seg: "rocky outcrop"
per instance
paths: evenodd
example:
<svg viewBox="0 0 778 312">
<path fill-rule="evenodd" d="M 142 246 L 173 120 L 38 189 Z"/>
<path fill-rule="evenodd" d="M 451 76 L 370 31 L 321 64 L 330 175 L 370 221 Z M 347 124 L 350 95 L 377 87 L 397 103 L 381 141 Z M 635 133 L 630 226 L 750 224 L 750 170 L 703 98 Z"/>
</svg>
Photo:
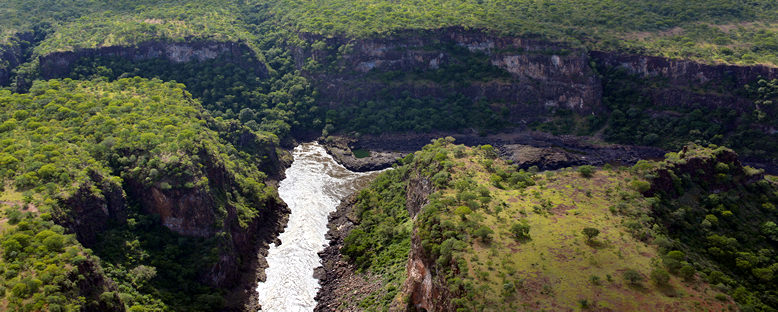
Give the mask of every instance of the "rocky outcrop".
<svg viewBox="0 0 778 312">
<path fill-rule="evenodd" d="M 244 62 L 244 54 L 253 54 L 252 50 L 242 42 L 168 42 L 152 41 L 141 43 L 135 46 L 112 46 L 89 49 L 79 49 L 71 51 L 56 52 L 39 57 L 39 67 L 42 78 L 46 79 L 59 78 L 68 74 L 77 60 L 82 58 L 101 57 L 117 57 L 135 61 L 154 59 L 165 59 L 174 63 L 196 62 L 220 58 L 235 62 Z M 268 70 L 264 64 L 241 64 L 248 68 L 253 68 L 260 77 L 268 77 Z"/>
<path fill-rule="evenodd" d="M 0 43 L 0 86 L 6 86 L 11 83 L 13 70 L 26 61 L 31 43 L 30 42 L 35 40 L 35 34 L 31 32 L 26 32 L 24 33 L 19 33 L 10 37 L 5 43 Z"/>
<path fill-rule="evenodd" d="M 407 301 L 407 306 L 403 307 L 397 306 L 392 308 L 395 310 L 418 311 L 455 311 L 455 305 L 450 300 L 458 297 L 448 286 L 445 275 L 438 274 L 434 259 L 427 254 L 415 229 L 411 241 L 411 246 L 408 261 L 406 265 L 407 277 L 401 289 L 402 295 Z M 409 180 L 406 192 L 406 206 L 413 220 L 428 202 L 428 196 L 435 191 L 430 180 L 422 176 L 412 176 Z"/>
<path fill-rule="evenodd" d="M 127 202 L 122 186 L 114 180 L 106 178 L 95 172 L 91 172 L 89 182 L 81 186 L 71 195 L 66 198 L 59 199 L 61 207 L 67 207 L 68 211 L 56 211 L 54 216 L 56 222 L 75 234 L 80 243 L 87 247 L 92 247 L 97 241 L 97 235 L 107 229 L 111 223 L 121 224 L 126 222 L 126 214 Z"/>
<path fill-rule="evenodd" d="M 380 170 L 388 168 L 397 163 L 399 159 L 404 157 L 411 152 L 401 152 L 381 150 L 373 150 L 369 151 L 369 155 L 358 159 L 354 154 L 355 144 L 358 144 L 358 140 L 351 138 L 339 136 L 332 136 L 325 140 L 320 140 L 320 144 L 324 146 L 327 152 L 339 163 L 351 171 L 364 172 Z"/>
<path fill-rule="evenodd" d="M 420 149 L 435 139 L 450 136 L 455 138 L 457 144 L 472 146 L 489 144 L 497 148 L 500 156 L 511 161 L 523 170 L 536 165 L 540 170 L 553 170 L 572 166 L 589 165 L 598 166 L 608 164 L 631 165 L 642 159 L 661 159 L 666 151 L 657 148 L 638 146 L 630 146 L 597 142 L 592 142 L 590 138 L 564 135 L 560 136 L 518 129 L 510 129 L 500 133 L 482 136 L 477 133 L 436 132 L 432 133 L 399 133 L 380 135 L 364 135 L 357 139 L 344 137 L 332 136 L 322 143 L 338 162 L 353 170 L 364 168 L 379 168 L 390 166 L 406 155 Z M 356 159 L 351 150 L 362 149 L 370 151 L 371 157 Z"/>
<path fill-rule="evenodd" d="M 106 276 L 98 263 L 97 259 L 88 256 L 82 261 L 78 263 L 76 269 L 68 276 L 69 282 L 77 288 L 79 296 L 87 299 L 85 305 L 81 307 L 81 311 L 86 312 L 100 312 L 104 311 L 121 312 L 125 311 L 125 305 L 121 300 L 116 286 L 113 281 Z"/>
<path fill-rule="evenodd" d="M 309 76 L 316 82 L 321 95 L 321 103 L 326 106 L 335 107 L 376 99 L 379 94 L 408 94 L 415 97 L 443 97 L 458 92 L 474 100 L 486 100 L 492 103 L 505 103 L 510 111 L 510 120 L 514 122 L 525 122 L 547 114 L 548 109 L 559 107 L 587 114 L 600 111 L 601 87 L 598 78 L 590 67 L 586 51 L 569 47 L 563 44 L 496 35 L 485 32 L 453 28 L 435 30 L 413 31 L 377 38 L 353 40 L 346 38 L 327 38 L 306 34 L 300 36 L 310 41 L 326 41 L 327 45 L 338 49 L 310 51 L 296 48 L 296 59 L 300 67 L 309 57 L 315 60 L 336 59 L 338 72 L 308 72 Z M 470 81 L 463 85 L 452 86 L 433 83 L 388 84 L 383 81 L 369 78 L 371 73 L 394 71 L 409 72 L 435 70 L 456 60 L 457 49 L 471 53 L 476 57 L 486 58 L 490 64 L 509 73 L 509 78 L 484 81 Z"/>
<path fill-rule="evenodd" d="M 654 196 L 658 194 L 668 198 L 675 198 L 684 194 L 682 186 L 683 183 L 681 177 L 686 176 L 692 181 L 703 184 L 708 191 L 717 193 L 726 191 L 764 179 L 764 171 L 748 170 L 743 166 L 735 152 L 727 148 L 707 149 L 694 145 L 685 146 L 678 154 L 678 159 L 671 158 L 666 160 L 652 173 L 651 186 L 643 195 L 648 196 Z"/>
</svg>

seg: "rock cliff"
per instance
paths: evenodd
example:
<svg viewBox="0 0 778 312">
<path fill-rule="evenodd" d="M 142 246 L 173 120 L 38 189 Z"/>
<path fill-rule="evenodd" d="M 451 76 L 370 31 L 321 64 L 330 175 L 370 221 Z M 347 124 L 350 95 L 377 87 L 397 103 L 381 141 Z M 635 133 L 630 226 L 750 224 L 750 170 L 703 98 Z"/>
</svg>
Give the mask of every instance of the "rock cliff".
<svg viewBox="0 0 778 312">
<path fill-rule="evenodd" d="M 230 61 L 243 62 L 243 55 L 253 53 L 248 46 L 240 42 L 170 42 L 152 41 L 141 43 L 135 46 L 111 46 L 92 49 L 80 49 L 73 51 L 56 52 L 39 57 L 39 70 L 42 78 L 49 79 L 63 77 L 71 71 L 72 67 L 78 59 L 92 57 L 118 57 L 135 61 L 162 58 L 174 63 L 182 63 L 196 61 L 203 61 L 223 57 Z M 242 64 L 249 68 L 253 68 L 260 77 L 267 77 L 268 73 L 267 67 L 263 64 Z"/>
<path fill-rule="evenodd" d="M 693 61 L 641 55 L 633 55 L 610 52 L 593 51 L 589 53 L 593 62 L 606 67 L 622 69 L 631 74 L 647 79 L 661 80 L 660 88 L 647 83 L 644 91 L 656 107 L 682 107 L 703 106 L 713 108 L 724 107 L 742 112 L 751 111 L 753 107 L 753 101 L 737 91 L 743 89 L 746 84 L 752 83 L 761 77 L 767 79 L 778 79 L 778 68 L 757 65 L 753 66 L 715 65 L 698 63 Z"/>
<path fill-rule="evenodd" d="M 445 275 L 438 274 L 435 262 L 425 251 L 416 229 L 411 239 L 411 247 L 406 267 L 407 277 L 401 289 L 402 297 L 407 299 L 407 306 L 396 305 L 391 309 L 397 311 L 454 311 L 455 307 L 451 299 L 458 298 L 448 286 Z M 428 202 L 428 196 L 435 191 L 431 181 L 427 177 L 417 176 L 412 176 L 409 180 L 406 192 L 406 205 L 411 217 L 415 221 L 417 215 Z"/>
<path fill-rule="evenodd" d="M 330 50 L 295 49 L 296 59 L 301 68 L 308 58 L 320 61 L 335 60 L 337 71 L 316 72 L 312 71 L 308 73 L 318 86 L 322 105 L 336 107 L 376 99 L 379 93 L 388 94 L 405 93 L 415 97 L 442 97 L 458 92 L 474 100 L 486 100 L 493 103 L 505 103 L 510 111 L 510 119 L 514 122 L 525 122 L 545 113 L 549 108 L 559 107 L 587 114 L 600 110 L 601 87 L 598 78 L 590 67 L 586 51 L 569 47 L 563 44 L 509 37 L 458 28 L 406 32 L 379 38 L 353 40 L 346 38 L 324 38 L 303 33 L 303 38 L 312 42 L 325 41 Z M 410 82 L 388 84 L 384 81 L 370 78 L 373 73 L 396 71 L 408 72 L 434 70 L 457 60 L 458 49 L 463 49 L 477 57 L 487 58 L 490 64 L 510 74 L 508 79 L 475 80 L 455 87 L 446 84 Z"/>
</svg>

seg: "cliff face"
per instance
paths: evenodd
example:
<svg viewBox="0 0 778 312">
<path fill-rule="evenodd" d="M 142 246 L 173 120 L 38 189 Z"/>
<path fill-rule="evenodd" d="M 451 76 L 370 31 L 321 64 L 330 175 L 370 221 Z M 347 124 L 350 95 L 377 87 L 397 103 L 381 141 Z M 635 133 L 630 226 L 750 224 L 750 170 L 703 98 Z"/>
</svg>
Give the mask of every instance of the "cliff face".
<svg viewBox="0 0 778 312">
<path fill-rule="evenodd" d="M 716 192 L 725 192 L 734 188 L 741 187 L 763 179 L 765 175 L 761 172 L 748 172 L 740 161 L 738 156 L 734 151 L 724 148 L 713 151 L 709 154 L 700 154 L 695 152 L 693 147 L 686 146 L 679 154 L 679 160 L 666 163 L 653 173 L 654 177 L 651 181 L 651 188 L 643 194 L 647 196 L 653 196 L 659 193 L 669 198 L 676 198 L 683 195 L 681 186 L 682 182 L 680 177 L 687 175 L 695 181 L 702 181 L 707 189 Z"/>
<path fill-rule="evenodd" d="M 136 61 L 162 58 L 174 63 L 182 63 L 196 61 L 203 61 L 223 57 L 230 61 L 242 62 L 242 55 L 254 53 L 245 44 L 238 42 L 145 42 L 133 47 L 117 46 L 103 47 L 92 49 L 81 49 L 74 51 L 57 52 L 39 57 L 39 66 L 41 77 L 45 79 L 59 78 L 64 76 L 71 71 L 74 63 L 81 58 L 98 57 L 118 57 Z M 260 77 L 265 77 L 269 74 L 264 64 L 242 64 L 249 68 L 253 68 Z"/>
<path fill-rule="evenodd" d="M 309 51 L 301 49 L 295 49 L 297 63 L 301 65 L 309 57 L 315 60 L 337 59 L 338 72 L 310 72 L 312 80 L 318 84 L 322 106 L 336 107 L 374 99 L 382 92 L 391 94 L 405 92 L 417 97 L 442 97 L 458 92 L 474 100 L 484 99 L 493 103 L 505 103 L 509 109 L 511 121 L 520 122 L 545 113 L 549 108 L 560 107 L 583 113 L 591 113 L 600 109 L 601 87 L 597 77 L 589 66 L 586 51 L 573 49 L 560 44 L 510 37 L 505 37 L 455 28 L 409 32 L 380 38 L 353 40 L 342 38 L 324 38 L 303 34 L 303 38 L 310 41 L 326 41 L 327 45 L 339 49 Z M 456 48 L 463 49 L 477 57 L 486 58 L 490 64 L 503 70 L 510 74 L 508 79 L 475 80 L 455 87 L 443 84 L 411 82 L 392 82 L 391 86 L 379 80 L 365 79 L 372 73 L 395 71 L 409 72 L 435 70 L 456 61 Z"/>
<path fill-rule="evenodd" d="M 257 214 L 247 222 L 245 227 L 240 225 L 238 208 L 227 198 L 232 198 L 241 187 L 230 172 L 205 152 L 199 155 L 203 165 L 202 173 L 209 181 L 208 185 L 191 188 L 176 188 L 165 189 L 156 184 L 148 185 L 141 182 L 127 179 L 127 192 L 130 197 L 136 199 L 146 213 L 158 215 L 162 224 L 174 232 L 185 236 L 212 237 L 220 233 L 228 234 L 218 261 L 201 277 L 204 282 L 215 287 L 230 289 L 236 286 L 241 279 L 241 270 L 247 270 L 247 266 L 256 265 L 256 257 L 261 247 L 268 244 L 283 227 L 284 218 L 288 213 L 287 206 L 276 197 L 272 196 L 259 202 L 252 202 L 257 210 Z M 268 156 L 268 161 L 262 166 L 271 173 L 280 171 L 283 166 L 280 162 L 274 146 L 266 146 L 261 153 Z"/>
<path fill-rule="evenodd" d="M 249 310 L 242 305 L 247 304 L 256 282 L 256 275 L 245 273 L 261 271 L 262 263 L 258 257 L 284 228 L 289 211 L 285 204 L 274 195 L 244 194 L 233 173 L 207 153 L 203 152 L 198 155 L 202 175 L 210 182 L 204 186 L 163 188 L 158 182 L 150 184 L 127 178 L 121 183 L 95 173 L 91 174 L 89 183 L 79 188 L 73 195 L 60 199 L 60 204 L 67 209 L 55 214 L 55 220 L 73 232 L 84 246 L 91 247 L 97 242 L 97 236 L 113 224 L 126 222 L 128 201 L 138 205 L 145 213 L 158 215 L 162 225 L 183 236 L 210 237 L 224 235 L 224 239 L 220 241 L 221 253 L 215 263 L 201 273 L 199 278 L 202 283 L 228 291 L 230 301 L 226 303 L 229 310 Z M 262 170 L 278 178 L 286 165 L 277 154 L 276 145 L 262 141 L 248 131 L 238 136 L 236 147 L 251 150 L 266 156 L 260 166 Z M 113 282 L 99 272 L 99 265 L 93 264 L 83 269 L 96 281 L 92 290 L 87 286 L 80 286 L 83 292 L 98 292 L 97 296 Z M 257 213 L 241 225 L 238 209 L 229 199 L 235 196 L 250 197 L 249 201 Z M 95 307 L 94 311 L 113 310 L 102 307 Z"/>
<path fill-rule="evenodd" d="M 657 107 L 679 107 L 702 106 L 713 108 L 724 107 L 736 110 L 741 112 L 753 109 L 753 101 L 736 92 L 743 89 L 746 84 L 752 83 L 761 77 L 767 79 L 778 79 L 778 68 L 762 66 L 709 65 L 687 60 L 679 60 L 650 56 L 621 54 L 617 53 L 593 51 L 589 54 L 592 60 L 598 64 L 608 67 L 620 68 L 631 74 L 650 79 L 659 79 L 663 81 L 662 86 L 658 88 L 647 88 L 643 90 Z"/>
<path fill-rule="evenodd" d="M 406 265 L 407 277 L 401 289 L 404 298 L 407 298 L 407 306 L 394 306 L 391 310 L 419 311 L 454 311 L 455 307 L 450 300 L 456 298 L 447 285 L 445 276 L 438 275 L 435 268 L 435 259 L 431 259 L 425 252 L 418 234 L 414 231 L 408 261 Z M 428 202 L 428 196 L 435 191 L 431 181 L 427 178 L 417 176 L 410 178 L 406 192 L 406 206 L 413 220 Z"/>
<path fill-rule="evenodd" d="M 67 198 L 60 199 L 61 206 L 70 208 L 67 213 L 59 212 L 55 215 L 56 221 L 74 233 L 81 244 L 87 247 L 92 247 L 96 242 L 98 234 L 107 229 L 110 222 L 125 223 L 126 217 L 127 200 L 121 185 L 94 172 L 90 174 L 91 180 L 88 184 L 83 185 L 72 195 Z M 100 193 L 95 193 L 92 189 L 97 189 Z"/>
<path fill-rule="evenodd" d="M 554 108 L 565 108 L 583 115 L 598 114 L 608 110 L 602 105 L 603 87 L 598 73 L 592 69 L 592 65 L 622 68 L 634 75 L 661 81 L 661 85 L 645 84 L 645 93 L 657 107 L 674 107 L 691 106 L 724 107 L 746 112 L 753 107 L 752 101 L 736 91 L 759 78 L 778 78 L 778 68 L 757 66 L 710 65 L 684 60 L 596 51 L 587 52 L 558 43 L 504 36 L 458 28 L 407 32 L 369 39 L 328 38 L 302 33 L 302 38 L 311 43 L 324 41 L 329 49 L 292 49 L 300 69 L 309 58 L 322 63 L 335 62 L 335 69 L 316 70 L 305 73 L 316 83 L 320 93 L 320 105 L 332 108 L 347 106 L 392 95 L 406 94 L 412 97 L 445 97 L 457 91 L 471 99 L 505 104 L 510 110 L 509 122 L 524 123 L 550 116 Z M 489 63 L 510 73 L 510 79 L 477 80 L 453 87 L 427 81 L 388 81 L 372 78 L 371 74 L 394 71 L 409 72 L 432 71 L 456 60 L 451 47 L 464 48 L 478 57 L 487 58 Z"/>
</svg>

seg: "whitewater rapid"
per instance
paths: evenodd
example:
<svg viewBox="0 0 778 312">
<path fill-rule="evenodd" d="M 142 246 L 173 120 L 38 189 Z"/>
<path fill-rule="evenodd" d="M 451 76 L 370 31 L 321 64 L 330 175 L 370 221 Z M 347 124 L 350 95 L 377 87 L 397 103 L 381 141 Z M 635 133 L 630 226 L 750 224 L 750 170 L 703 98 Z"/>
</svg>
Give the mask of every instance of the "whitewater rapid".
<svg viewBox="0 0 778 312">
<path fill-rule="evenodd" d="M 291 211 L 286 229 L 279 236 L 281 245 L 271 245 L 266 258 L 269 265 L 266 271 L 266 282 L 257 284 L 258 299 L 263 311 L 312 311 L 316 305 L 314 298 L 319 288 L 318 280 L 313 277 L 314 269 L 322 265 L 318 254 L 328 242 L 325 237 L 327 230 L 328 216 L 344 198 L 366 184 L 375 173 L 359 173 L 350 171 L 339 164 L 317 143 L 304 143 L 295 148 L 293 152 L 294 161 L 285 173 L 286 178 L 279 183 L 279 194 L 282 200 L 287 203 Z"/>
</svg>

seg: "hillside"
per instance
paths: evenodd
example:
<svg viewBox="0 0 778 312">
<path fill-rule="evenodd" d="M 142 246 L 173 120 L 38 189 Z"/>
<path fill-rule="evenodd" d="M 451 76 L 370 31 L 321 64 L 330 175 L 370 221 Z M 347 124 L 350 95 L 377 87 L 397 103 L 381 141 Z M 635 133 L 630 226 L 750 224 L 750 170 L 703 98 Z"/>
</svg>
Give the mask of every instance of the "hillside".
<svg viewBox="0 0 778 312">
<path fill-rule="evenodd" d="M 692 233 L 667 223 L 668 218 L 659 207 L 678 209 L 679 204 L 670 202 L 673 196 L 655 195 L 668 186 L 662 178 L 670 165 L 696 168 L 690 171 L 674 169 L 685 177 L 684 187 L 669 188 L 690 197 L 683 202 L 697 208 L 694 198 L 705 198 L 698 189 L 739 189 L 738 194 L 743 204 L 753 208 L 726 213 L 739 226 L 748 220 L 758 223 L 773 219 L 776 185 L 762 178 L 758 171 L 742 168 L 732 152 L 725 149 L 712 150 L 693 146 L 683 151 L 685 161 L 679 161 L 676 153 L 659 163 L 641 162 L 633 168 L 596 168 L 588 166 L 539 173 L 517 171 L 496 156 L 492 147 L 469 148 L 441 139 L 404 159 L 403 165 L 383 174 L 357 196 L 353 204 L 354 229 L 345 233 L 341 253 L 363 282 L 344 286 L 358 291 L 321 303 L 344 310 L 415 307 L 430 311 L 477 310 L 575 310 L 579 309 L 630 310 L 724 310 L 736 307 L 734 303 L 770 311 L 772 284 L 753 284 L 749 273 L 728 273 L 748 268 L 718 257 L 714 249 L 717 239 L 728 240 L 726 236 L 739 231 L 723 224 L 699 227 Z M 754 257 L 754 273 L 765 281 L 772 280 L 770 265 L 774 260 L 775 241 L 758 229 L 772 226 L 768 224 L 742 225 L 741 230 L 750 228 L 757 232 L 739 234 L 737 249 L 741 257 Z M 723 177 L 718 184 L 695 184 L 716 171 Z M 686 219 L 693 224 L 715 217 L 686 213 Z M 384 281 L 378 286 L 360 287 L 376 274 Z M 338 293 L 338 287 L 325 283 L 323 293 Z M 757 260 L 756 251 L 761 247 L 766 258 Z M 699 162 L 718 168 L 711 172 Z"/>
<path fill-rule="evenodd" d="M 135 78 L 113 82 L 58 80 L 35 83 L 28 95 L 0 91 L 2 110 L 2 175 L 3 179 L 2 268 L 3 306 L 10 310 L 58 310 L 119 310 L 134 306 L 161 309 L 166 307 L 210 309 L 224 305 L 222 295 L 238 284 L 237 271 L 256 253 L 257 241 L 265 239 L 257 229 L 260 225 L 271 229 L 280 205 L 274 189 L 263 183 L 281 167 L 276 155 L 277 137 L 268 133 L 257 133 L 239 125 L 210 117 L 180 84 Z"/>
</svg>

